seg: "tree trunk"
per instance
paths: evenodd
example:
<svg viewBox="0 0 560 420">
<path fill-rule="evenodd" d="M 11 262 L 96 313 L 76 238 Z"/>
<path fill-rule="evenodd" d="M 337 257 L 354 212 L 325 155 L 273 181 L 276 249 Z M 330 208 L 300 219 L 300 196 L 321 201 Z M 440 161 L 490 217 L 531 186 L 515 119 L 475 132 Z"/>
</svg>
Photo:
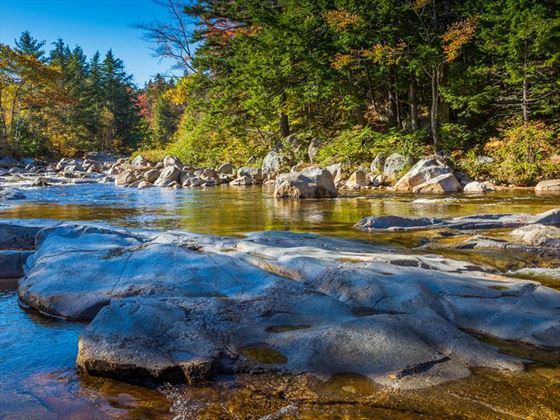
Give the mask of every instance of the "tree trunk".
<svg viewBox="0 0 560 420">
<path fill-rule="evenodd" d="M 279 115 L 279 122 L 280 130 L 282 138 L 288 137 L 290 135 L 289 122 L 288 116 L 282 111 L 282 110 L 287 99 L 285 93 L 282 93 L 281 98 L 281 103 Z"/>
<path fill-rule="evenodd" d="M 524 41 L 524 62 L 523 67 L 524 75 L 523 73 L 522 92 L 522 102 L 523 120 L 526 124 L 529 120 L 529 107 L 528 92 L 527 69 L 527 59 L 528 51 L 527 38 Z"/>
<path fill-rule="evenodd" d="M 419 126 L 418 121 L 418 112 L 416 98 L 416 92 L 415 79 L 413 78 L 410 83 L 409 99 L 410 103 L 410 107 L 411 127 L 413 131 L 417 131 Z"/>
<path fill-rule="evenodd" d="M 433 67 L 431 75 L 431 92 L 432 96 L 430 116 L 431 130 L 434 152 L 437 152 L 437 148 L 439 143 L 439 117 L 438 113 L 439 105 L 439 70 L 437 67 Z"/>
<path fill-rule="evenodd" d="M 394 74 L 394 87 L 395 113 L 396 122 L 397 128 L 401 129 L 401 122 L 400 111 L 399 102 L 398 89 L 397 80 L 398 82 L 397 75 L 397 71 L 395 67 Z"/>
</svg>

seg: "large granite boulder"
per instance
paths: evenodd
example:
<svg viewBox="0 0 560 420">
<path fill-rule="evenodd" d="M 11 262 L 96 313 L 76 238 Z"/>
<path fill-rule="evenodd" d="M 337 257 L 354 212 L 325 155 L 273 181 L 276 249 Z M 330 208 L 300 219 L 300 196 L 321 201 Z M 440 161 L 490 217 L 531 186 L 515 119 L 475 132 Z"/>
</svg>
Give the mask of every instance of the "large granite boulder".
<svg viewBox="0 0 560 420">
<path fill-rule="evenodd" d="M 292 172 L 279 175 L 276 180 L 274 194 L 278 198 L 293 198 L 297 199 L 308 198 L 326 198 L 337 197 L 338 193 L 332 175 L 328 170 L 319 168 L 308 168 L 301 172 Z"/>
<path fill-rule="evenodd" d="M 289 232 L 261 232 L 241 239 L 209 237 L 179 232 L 128 231 L 121 229 L 67 224 L 41 230 L 38 237 L 38 250 L 26 261 L 26 276 L 18 282 L 18 295 L 23 303 L 51 315 L 91 322 L 80 336 L 77 363 L 81 371 L 133 381 L 148 380 L 195 382 L 219 373 L 256 372 L 308 373 L 322 377 L 343 373 L 363 375 L 381 386 L 404 389 L 424 387 L 469 376 L 471 368 L 482 367 L 511 371 L 522 370 L 523 360 L 498 352 L 466 331 L 553 349 L 560 348 L 560 293 L 534 282 L 484 274 L 471 264 L 432 255 L 407 255 L 362 243 Z"/>
<path fill-rule="evenodd" d="M 153 184 L 160 177 L 161 173 L 161 171 L 156 169 L 151 169 L 145 172 L 144 171 L 143 177 L 147 182 Z"/>
<path fill-rule="evenodd" d="M 281 149 L 276 148 L 267 153 L 263 160 L 261 171 L 265 174 L 276 174 L 283 170 L 289 163 L 285 156 L 281 151 Z"/>
<path fill-rule="evenodd" d="M 220 174 L 227 175 L 232 174 L 234 171 L 233 165 L 230 163 L 224 163 L 217 168 L 217 172 Z"/>
<path fill-rule="evenodd" d="M 149 163 L 148 162 L 143 156 L 139 155 L 140 156 L 136 156 L 131 162 L 132 165 L 135 166 L 145 166 Z"/>
<path fill-rule="evenodd" d="M 462 191 L 462 186 L 456 178 L 452 173 L 446 173 L 429 179 L 425 182 L 414 187 L 413 187 L 412 191 L 415 193 L 431 194 L 435 193 L 436 194 L 458 192 Z"/>
<path fill-rule="evenodd" d="M 548 180 L 539 182 L 536 186 L 534 191 L 538 194 L 560 194 L 560 179 L 554 179 L 552 180 Z"/>
<path fill-rule="evenodd" d="M 442 159 L 435 157 L 420 160 L 395 184 L 394 189 L 397 191 L 410 191 L 414 188 L 428 181 L 445 174 L 452 174 L 453 171 Z"/>
</svg>

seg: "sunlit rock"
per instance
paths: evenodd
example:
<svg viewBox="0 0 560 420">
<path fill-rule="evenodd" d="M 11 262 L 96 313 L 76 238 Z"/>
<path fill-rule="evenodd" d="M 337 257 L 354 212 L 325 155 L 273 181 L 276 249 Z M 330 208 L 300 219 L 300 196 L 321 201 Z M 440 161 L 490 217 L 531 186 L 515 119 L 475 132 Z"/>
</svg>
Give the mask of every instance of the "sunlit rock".
<svg viewBox="0 0 560 420">
<path fill-rule="evenodd" d="M 139 231 L 67 224 L 40 231 L 37 252 L 26 261 L 26 277 L 19 281 L 18 293 L 22 302 L 47 314 L 91 322 L 80 337 L 77 366 L 85 372 L 134 381 L 145 380 L 195 382 L 218 373 L 267 372 L 309 373 L 323 378 L 338 373 L 358 373 L 388 388 L 418 388 L 466 377 L 473 366 L 515 371 L 522 368 L 522 361 L 498 352 L 465 331 L 552 348 L 560 348 L 560 294 L 535 282 L 512 279 L 489 274 L 471 264 L 434 255 L 407 255 L 364 243 L 289 232 L 262 232 L 240 239 L 212 237 L 178 232 Z"/>
</svg>

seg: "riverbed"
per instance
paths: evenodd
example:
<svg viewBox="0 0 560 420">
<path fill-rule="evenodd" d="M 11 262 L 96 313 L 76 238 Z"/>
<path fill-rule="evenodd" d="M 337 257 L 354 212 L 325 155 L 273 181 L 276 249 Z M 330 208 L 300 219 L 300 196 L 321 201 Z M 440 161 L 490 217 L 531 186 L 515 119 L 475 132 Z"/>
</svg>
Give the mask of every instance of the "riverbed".
<svg viewBox="0 0 560 420">
<path fill-rule="evenodd" d="M 167 417 L 188 418 L 198 415 L 213 417 L 270 417 L 366 416 L 412 418 L 422 414 L 432 417 L 476 415 L 486 417 L 522 417 L 553 418 L 560 415 L 560 362 L 557 355 L 509 343 L 494 342 L 502 351 L 530 358 L 536 362 L 526 372 L 508 375 L 481 369 L 468 379 L 422 390 L 394 393 L 378 388 L 359 376 L 342 375 L 320 383 L 301 383 L 301 379 L 258 377 L 247 375 L 220 377 L 211 382 L 196 386 L 163 386 L 157 389 L 143 388 L 116 381 L 79 375 L 75 369 L 78 336 L 85 325 L 46 317 L 18 305 L 14 281 L 1 281 L 0 286 L 0 374 L 0 404 L 2 415 L 7 418 L 42 418 Z M 433 232 L 395 233 L 364 233 L 351 227 L 366 215 L 396 215 L 410 217 L 448 217 L 487 213 L 538 213 L 560 206 L 559 196 L 536 196 L 529 190 L 502 191 L 486 195 L 417 196 L 378 191 L 335 199 L 296 201 L 275 200 L 270 189 L 258 187 L 175 190 L 155 188 L 146 190 L 120 188 L 105 184 L 84 185 L 21 189 L 27 198 L 0 208 L 0 218 L 49 219 L 72 221 L 93 221 L 134 228 L 177 229 L 204 234 L 236 236 L 263 230 L 286 230 L 341 237 L 388 246 L 412 253 L 433 252 L 433 248 L 421 247 L 425 242 L 433 240 Z M 492 267 L 500 272 L 523 267 L 527 264 L 545 265 L 554 263 L 503 255 L 450 251 L 442 249 L 441 253 Z M 559 285 L 542 281 L 557 290 Z M 508 232 L 491 232 L 498 237 Z"/>
</svg>

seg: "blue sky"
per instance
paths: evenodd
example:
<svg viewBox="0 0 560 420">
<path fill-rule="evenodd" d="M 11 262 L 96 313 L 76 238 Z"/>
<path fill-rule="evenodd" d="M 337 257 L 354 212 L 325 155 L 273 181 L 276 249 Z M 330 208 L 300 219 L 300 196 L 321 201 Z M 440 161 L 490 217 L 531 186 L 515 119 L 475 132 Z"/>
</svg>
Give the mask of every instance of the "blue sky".
<svg viewBox="0 0 560 420">
<path fill-rule="evenodd" d="M 90 58 L 97 49 L 102 53 L 111 48 L 117 57 L 122 59 L 128 72 L 133 74 L 135 82 L 140 85 L 157 73 L 169 73 L 173 63 L 169 61 L 158 62 L 158 59 L 152 56 L 149 45 L 141 39 L 142 31 L 130 26 L 137 23 L 148 23 L 158 19 L 163 20 L 168 16 L 166 10 L 149 0 L 0 0 L 0 42 L 12 45 L 14 41 L 24 30 L 29 30 L 33 36 L 50 44 L 60 37 L 72 47 L 78 43 Z"/>
</svg>

